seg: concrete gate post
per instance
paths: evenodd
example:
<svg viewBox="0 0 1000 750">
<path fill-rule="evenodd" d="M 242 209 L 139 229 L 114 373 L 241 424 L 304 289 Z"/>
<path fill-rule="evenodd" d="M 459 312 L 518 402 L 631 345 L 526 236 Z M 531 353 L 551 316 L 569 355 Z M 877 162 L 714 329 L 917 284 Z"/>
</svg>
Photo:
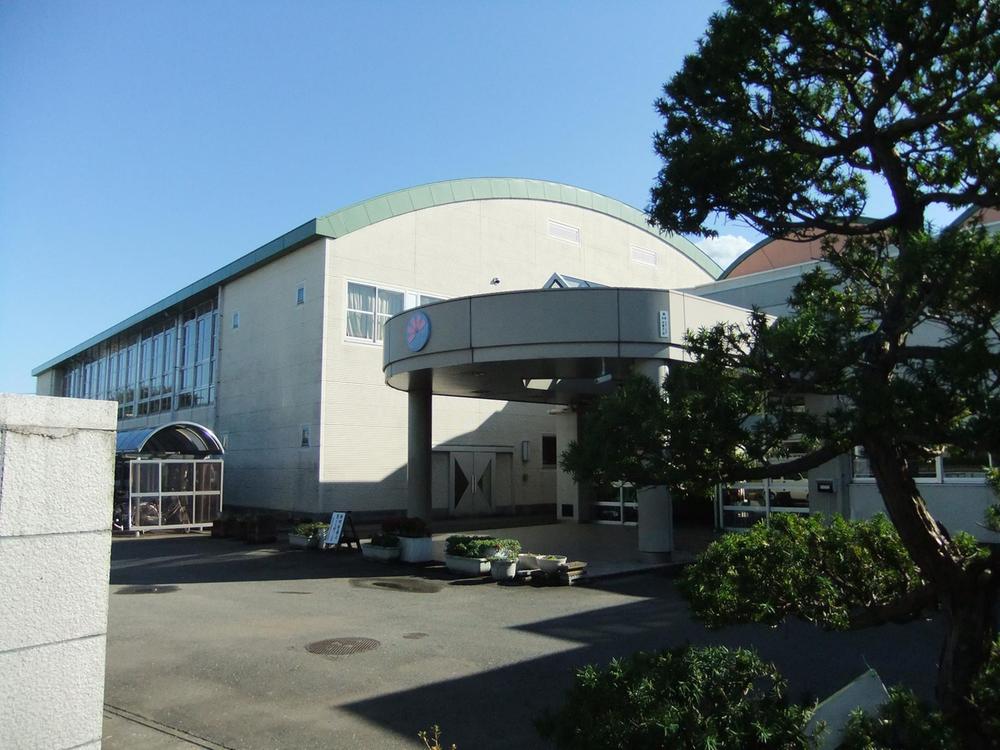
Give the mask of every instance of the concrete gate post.
<svg viewBox="0 0 1000 750">
<path fill-rule="evenodd" d="M 0 676 L 0 748 L 100 748 L 102 729 L 117 404 L 113 402 L 7 394 L 0 394 Z"/>
</svg>

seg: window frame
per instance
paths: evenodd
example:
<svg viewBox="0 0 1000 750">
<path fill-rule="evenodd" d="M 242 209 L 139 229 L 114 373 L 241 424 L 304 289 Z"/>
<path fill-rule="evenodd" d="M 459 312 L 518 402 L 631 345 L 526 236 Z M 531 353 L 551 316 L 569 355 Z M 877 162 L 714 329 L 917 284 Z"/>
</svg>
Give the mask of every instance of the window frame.
<svg viewBox="0 0 1000 750">
<path fill-rule="evenodd" d="M 344 297 L 342 307 L 344 318 L 342 330 L 345 343 L 382 347 L 384 338 L 377 338 L 379 331 L 379 317 L 385 317 L 383 323 L 395 315 L 426 305 L 447 301 L 447 297 L 439 294 L 422 291 L 355 278 L 344 277 L 343 290 Z M 349 288 L 351 284 L 372 288 L 373 292 L 373 310 L 362 310 L 350 307 L 350 297 Z M 357 337 L 348 334 L 348 317 L 350 313 L 371 316 L 372 337 Z M 402 312 L 387 316 L 378 312 L 379 292 L 383 291 L 402 295 L 403 305 Z M 425 303 L 423 298 L 433 298 Z"/>
</svg>

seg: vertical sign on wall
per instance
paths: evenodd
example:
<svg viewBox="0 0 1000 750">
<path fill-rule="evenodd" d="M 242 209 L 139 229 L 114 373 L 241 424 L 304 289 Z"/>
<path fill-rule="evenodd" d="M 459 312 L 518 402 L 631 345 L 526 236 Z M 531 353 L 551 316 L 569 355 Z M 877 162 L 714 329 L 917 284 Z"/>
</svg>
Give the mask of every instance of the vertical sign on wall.
<svg viewBox="0 0 1000 750">
<path fill-rule="evenodd" d="M 659 337 L 669 339 L 669 313 L 666 309 L 659 311 Z"/>
</svg>

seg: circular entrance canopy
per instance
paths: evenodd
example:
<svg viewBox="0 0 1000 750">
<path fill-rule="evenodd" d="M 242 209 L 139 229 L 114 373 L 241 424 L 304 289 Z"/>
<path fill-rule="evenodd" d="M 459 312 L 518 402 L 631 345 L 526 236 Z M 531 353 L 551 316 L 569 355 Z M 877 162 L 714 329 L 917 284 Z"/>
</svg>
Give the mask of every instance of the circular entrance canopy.
<svg viewBox="0 0 1000 750">
<path fill-rule="evenodd" d="M 119 454 L 157 454 L 168 453 L 190 455 L 220 455 L 224 453 L 222 443 L 212 430 L 199 424 L 188 422 L 176 422 L 158 426 L 118 432 L 116 449 Z"/>
<path fill-rule="evenodd" d="M 460 298 L 423 306 L 394 316 L 385 324 L 383 351 L 385 383 L 402 391 L 429 391 L 434 394 L 538 403 L 567 404 L 608 391 L 632 369 L 690 359 L 683 340 L 684 332 L 719 322 L 745 323 L 751 311 L 680 292 L 633 288 L 570 288 L 511 292 Z M 427 339 L 417 351 L 407 345 L 407 330 L 418 315 L 426 318 Z"/>
</svg>

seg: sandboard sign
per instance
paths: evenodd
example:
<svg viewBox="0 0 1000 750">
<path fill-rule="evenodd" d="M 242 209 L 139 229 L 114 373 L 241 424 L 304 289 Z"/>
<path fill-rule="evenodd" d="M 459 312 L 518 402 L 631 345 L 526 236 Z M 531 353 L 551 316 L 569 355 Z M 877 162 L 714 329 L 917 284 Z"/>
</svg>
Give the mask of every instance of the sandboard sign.
<svg viewBox="0 0 1000 750">
<path fill-rule="evenodd" d="M 331 516 L 328 533 L 325 542 L 328 545 L 337 546 L 340 541 L 346 516 L 346 512 L 333 512 Z"/>
</svg>

